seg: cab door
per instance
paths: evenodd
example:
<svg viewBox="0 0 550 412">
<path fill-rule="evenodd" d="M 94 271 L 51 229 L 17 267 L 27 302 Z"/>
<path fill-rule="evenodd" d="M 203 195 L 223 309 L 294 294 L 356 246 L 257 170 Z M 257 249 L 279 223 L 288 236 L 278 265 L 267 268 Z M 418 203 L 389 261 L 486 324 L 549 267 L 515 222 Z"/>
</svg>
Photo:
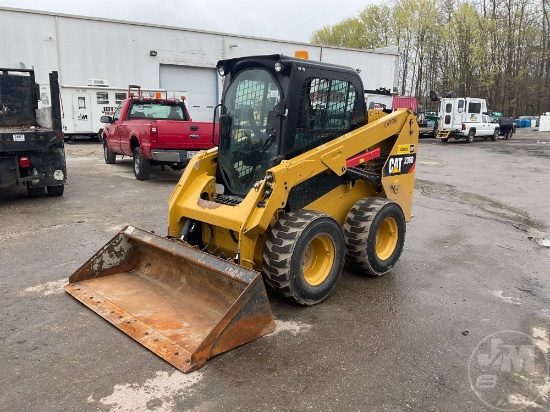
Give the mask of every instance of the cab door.
<svg viewBox="0 0 550 412">
<path fill-rule="evenodd" d="M 113 121 L 110 125 L 106 125 L 106 129 L 108 130 L 108 138 L 110 142 L 110 147 L 112 152 L 122 153 L 121 148 L 121 135 L 120 137 L 121 129 L 121 120 L 120 120 L 123 104 L 120 104 L 114 113 L 113 117 Z"/>
</svg>

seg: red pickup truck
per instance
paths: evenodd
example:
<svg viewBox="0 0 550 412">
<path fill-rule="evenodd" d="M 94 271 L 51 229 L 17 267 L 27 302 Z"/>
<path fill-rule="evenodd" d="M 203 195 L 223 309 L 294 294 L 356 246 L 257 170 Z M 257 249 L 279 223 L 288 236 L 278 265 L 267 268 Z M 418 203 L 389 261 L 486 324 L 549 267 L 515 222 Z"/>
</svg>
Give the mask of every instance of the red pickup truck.
<svg viewBox="0 0 550 412">
<path fill-rule="evenodd" d="M 198 151 L 211 148 L 217 143 L 218 135 L 218 124 L 210 122 L 193 122 L 189 114 L 183 100 L 173 99 L 147 98 L 140 95 L 136 97 L 130 97 L 122 101 L 113 116 L 101 116 L 101 122 L 106 123 L 103 134 L 104 157 L 107 164 L 115 163 L 117 155 L 133 157 L 133 167 L 136 180 L 149 180 L 152 165 L 170 166 L 173 170 L 181 170 Z"/>
</svg>

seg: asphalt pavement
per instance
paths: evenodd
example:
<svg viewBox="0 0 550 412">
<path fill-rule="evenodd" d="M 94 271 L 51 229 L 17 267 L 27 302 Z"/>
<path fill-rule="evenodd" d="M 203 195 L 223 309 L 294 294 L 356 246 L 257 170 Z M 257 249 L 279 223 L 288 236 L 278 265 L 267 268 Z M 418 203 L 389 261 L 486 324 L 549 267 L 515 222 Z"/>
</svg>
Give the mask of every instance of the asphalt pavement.
<svg viewBox="0 0 550 412">
<path fill-rule="evenodd" d="M 393 271 L 379 279 L 345 272 L 331 296 L 321 304 L 304 309 L 269 294 L 277 325 L 276 332 L 209 360 L 204 369 L 184 375 L 62 291 L 70 275 L 127 223 L 159 234 L 166 235 L 168 199 L 182 172 L 154 167 L 150 181 L 135 180 L 130 159 L 119 159 L 115 165 L 104 164 L 101 144 L 83 139 L 66 144 L 69 182 L 62 197 L 29 199 L 23 187 L 0 189 L 0 363 L 0 411 L 304 411 L 435 411 L 550 410 L 547 353 L 550 348 L 550 133 L 520 128 L 512 140 L 443 143 L 433 138 L 419 140 L 412 221 L 408 224 L 404 251 Z"/>
</svg>

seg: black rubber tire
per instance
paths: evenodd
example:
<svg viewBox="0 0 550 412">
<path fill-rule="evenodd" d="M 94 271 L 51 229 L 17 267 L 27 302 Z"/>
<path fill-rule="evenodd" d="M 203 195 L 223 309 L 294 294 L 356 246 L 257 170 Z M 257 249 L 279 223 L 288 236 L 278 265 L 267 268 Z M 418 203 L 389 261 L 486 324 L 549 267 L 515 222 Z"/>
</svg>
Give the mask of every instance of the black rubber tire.
<svg viewBox="0 0 550 412">
<path fill-rule="evenodd" d="M 44 195 L 44 187 L 31 187 L 28 185 L 27 184 L 27 188 L 28 196 L 31 198 L 35 198 L 40 197 Z"/>
<path fill-rule="evenodd" d="M 116 161 L 116 154 L 112 152 L 111 151 L 108 146 L 107 140 L 105 139 L 104 138 L 103 143 L 104 159 L 106 164 L 114 164 Z"/>
<path fill-rule="evenodd" d="M 100 129 L 98 133 L 97 134 L 97 140 L 100 140 L 98 141 L 103 142 L 104 138 L 103 129 Z"/>
<path fill-rule="evenodd" d="M 505 133 L 504 138 L 506 140 L 508 140 L 510 136 L 510 132 L 506 132 L 508 133 Z"/>
<path fill-rule="evenodd" d="M 364 198 L 355 203 L 348 213 L 343 228 L 346 245 L 346 264 L 352 269 L 376 276 L 384 275 L 391 270 L 401 255 L 404 245 L 406 229 L 405 217 L 401 208 L 397 203 L 384 198 Z M 388 219 L 393 219 L 398 232 L 395 245 L 389 250 L 390 254 L 386 259 L 380 259 L 376 249 L 377 237 L 381 224 Z"/>
<path fill-rule="evenodd" d="M 293 301 L 302 305 L 311 305 L 316 304 L 327 298 L 341 276 L 344 264 L 345 250 L 345 244 L 342 229 L 336 220 L 329 216 L 320 212 L 305 210 L 288 212 L 277 222 L 268 234 L 263 253 L 263 275 L 267 284 L 278 293 Z M 332 246 L 334 254 L 332 262 L 326 262 L 329 266 L 321 270 L 327 276 L 321 276 L 320 283 L 314 285 L 305 278 L 304 271 L 304 265 L 308 266 L 307 262 L 314 261 L 324 265 L 323 261 L 314 258 L 319 256 L 325 258 L 324 254 L 314 254 L 312 250 L 318 242 L 328 241 Z"/>
<path fill-rule="evenodd" d="M 500 131 L 497 127 L 497 129 L 495 129 L 493 135 L 491 136 L 491 140 L 493 141 L 497 141 L 499 137 L 500 133 Z"/>
<path fill-rule="evenodd" d="M 441 142 L 446 143 L 447 143 L 449 139 L 447 138 L 441 138 Z"/>
<path fill-rule="evenodd" d="M 471 129 L 466 137 L 466 142 L 469 143 L 473 143 L 475 134 L 476 133 L 472 130 Z"/>
<path fill-rule="evenodd" d="M 64 191 L 64 185 L 62 184 L 63 185 L 48 186 L 46 187 L 48 195 L 53 197 L 54 196 L 59 196 L 63 195 Z"/>
<path fill-rule="evenodd" d="M 133 167 L 135 176 L 137 180 L 147 180 L 150 178 L 151 170 L 151 159 L 144 159 L 141 148 L 139 147 L 135 147 L 133 155 Z"/>
</svg>

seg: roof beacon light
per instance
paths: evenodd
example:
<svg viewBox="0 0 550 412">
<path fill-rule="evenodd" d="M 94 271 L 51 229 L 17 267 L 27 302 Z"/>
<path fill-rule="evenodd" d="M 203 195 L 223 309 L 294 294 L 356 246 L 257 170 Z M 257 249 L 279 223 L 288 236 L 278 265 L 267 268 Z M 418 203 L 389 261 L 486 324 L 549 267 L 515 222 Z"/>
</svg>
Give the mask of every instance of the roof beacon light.
<svg viewBox="0 0 550 412">
<path fill-rule="evenodd" d="M 161 99 L 161 92 L 157 92 L 155 93 L 156 99 Z"/>
<path fill-rule="evenodd" d="M 296 51 L 295 52 L 295 57 L 298 58 L 307 59 L 309 58 L 308 53 L 308 51 L 304 50 L 298 50 Z"/>
</svg>

